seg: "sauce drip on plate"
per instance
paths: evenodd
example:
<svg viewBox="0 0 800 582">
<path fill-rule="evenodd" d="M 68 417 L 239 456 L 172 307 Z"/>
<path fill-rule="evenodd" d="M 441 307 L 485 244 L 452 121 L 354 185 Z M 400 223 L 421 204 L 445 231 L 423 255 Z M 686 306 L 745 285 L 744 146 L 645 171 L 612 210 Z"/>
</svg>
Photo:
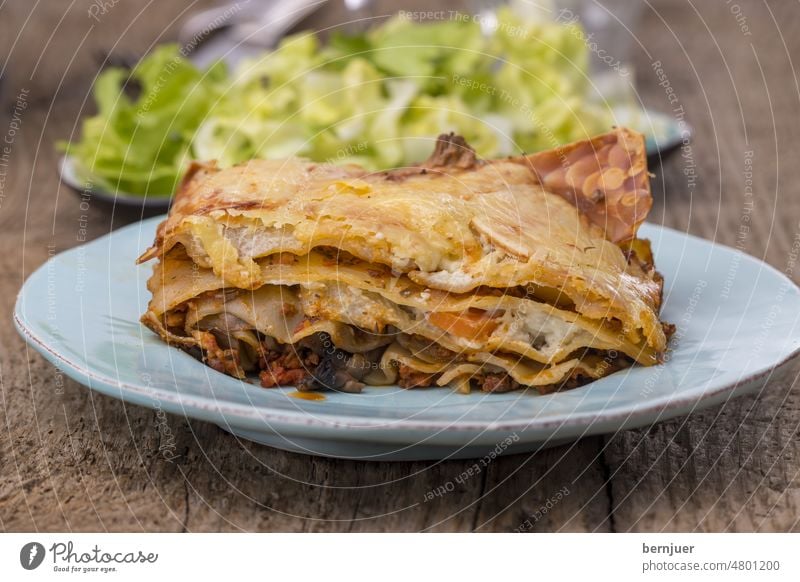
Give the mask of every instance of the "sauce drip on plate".
<svg viewBox="0 0 800 582">
<path fill-rule="evenodd" d="M 325 400 L 325 396 L 317 392 L 305 392 L 296 391 L 288 393 L 289 398 L 290 397 L 305 400 L 316 401 L 320 401 Z"/>
</svg>

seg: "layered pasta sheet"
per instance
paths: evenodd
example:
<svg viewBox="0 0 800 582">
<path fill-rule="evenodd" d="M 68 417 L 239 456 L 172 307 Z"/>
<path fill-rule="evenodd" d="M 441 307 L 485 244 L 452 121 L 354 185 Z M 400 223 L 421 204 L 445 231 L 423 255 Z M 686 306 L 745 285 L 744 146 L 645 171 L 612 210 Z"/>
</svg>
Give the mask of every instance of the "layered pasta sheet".
<svg viewBox="0 0 800 582">
<path fill-rule="evenodd" d="M 502 391 L 531 386 L 543 392 L 574 386 L 635 363 L 652 366 L 663 357 L 668 328 L 659 321 L 662 281 L 654 268 L 648 243 L 635 235 L 651 204 L 643 138 L 627 129 L 551 151 L 502 160 L 480 161 L 464 140 L 454 135 L 439 136 L 433 156 L 421 166 L 371 173 L 359 167 L 314 163 L 306 160 L 254 161 L 223 170 L 212 164 L 195 164 L 186 175 L 168 218 L 160 225 L 154 244 L 139 260 L 158 259 L 148 286 L 153 295 L 142 321 L 170 344 L 183 348 L 219 371 L 239 377 L 257 373 L 263 386 L 296 385 L 300 390 L 329 389 L 357 392 L 365 385 L 398 384 L 405 387 L 452 386 L 460 390 Z"/>
</svg>

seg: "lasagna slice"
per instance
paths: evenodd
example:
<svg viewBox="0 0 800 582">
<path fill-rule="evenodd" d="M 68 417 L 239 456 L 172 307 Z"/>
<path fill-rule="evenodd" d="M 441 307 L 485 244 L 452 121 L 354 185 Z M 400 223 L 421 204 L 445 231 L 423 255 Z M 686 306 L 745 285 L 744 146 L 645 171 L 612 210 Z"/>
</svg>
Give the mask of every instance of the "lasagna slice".
<svg viewBox="0 0 800 582">
<path fill-rule="evenodd" d="M 482 162 L 460 136 L 441 135 L 431 158 L 419 166 L 381 172 L 296 159 L 248 162 L 225 170 L 213 164 L 194 164 L 185 177 L 167 219 L 159 226 L 154 244 L 138 260 L 158 259 L 148 286 L 153 295 L 142 321 L 166 342 L 188 351 L 216 370 L 240 378 L 256 374 L 264 387 L 293 385 L 302 390 L 330 389 L 357 393 L 365 385 L 399 384 L 404 387 L 452 386 L 465 393 L 474 388 L 492 392 L 532 387 L 543 393 L 588 382 L 633 364 L 652 365 L 662 360 L 670 327 L 658 321 L 663 281 L 654 268 L 648 242 L 635 236 L 651 205 L 643 136 L 620 128 L 611 133 L 542 153 Z"/>
</svg>

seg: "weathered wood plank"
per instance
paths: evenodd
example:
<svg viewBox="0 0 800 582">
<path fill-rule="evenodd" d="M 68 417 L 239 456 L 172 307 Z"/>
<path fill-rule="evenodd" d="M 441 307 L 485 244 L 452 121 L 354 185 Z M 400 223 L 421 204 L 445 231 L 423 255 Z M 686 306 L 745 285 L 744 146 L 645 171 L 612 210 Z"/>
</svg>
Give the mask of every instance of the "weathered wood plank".
<svg viewBox="0 0 800 582">
<path fill-rule="evenodd" d="M 661 2 L 646 16 L 647 46 L 652 58 L 641 55 L 638 68 L 644 101 L 655 108 L 667 109 L 667 96 L 655 77 L 649 60 L 662 60 L 668 78 L 696 133 L 689 159 L 678 156 L 669 161 L 653 184 L 664 184 L 654 214 L 671 226 L 738 247 L 784 271 L 791 266 L 790 250 L 800 231 L 800 200 L 793 185 L 800 176 L 796 160 L 800 150 L 796 117 L 799 97 L 790 57 L 800 55 L 800 11 L 786 3 L 739 2 L 751 34 L 745 35 L 726 3 L 693 3 L 699 14 L 689 15 L 685 4 Z M 798 473 L 800 384 L 796 365 L 771 381 L 762 394 L 730 401 L 721 407 L 654 426 L 648 430 L 627 431 L 608 438 L 606 456 L 611 469 L 614 523 L 618 531 L 786 531 L 800 528 L 800 477 Z M 694 162 L 697 183 L 690 199 L 687 175 L 683 173 Z M 748 163 L 752 170 L 752 197 L 746 192 Z"/>
</svg>

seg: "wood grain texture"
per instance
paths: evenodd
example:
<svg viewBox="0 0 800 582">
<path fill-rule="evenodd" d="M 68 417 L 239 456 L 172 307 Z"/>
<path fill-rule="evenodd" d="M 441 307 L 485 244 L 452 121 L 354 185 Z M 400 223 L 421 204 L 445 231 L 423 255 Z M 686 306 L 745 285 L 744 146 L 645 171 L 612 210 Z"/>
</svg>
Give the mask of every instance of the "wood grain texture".
<svg viewBox="0 0 800 582">
<path fill-rule="evenodd" d="M 2 530 L 142 531 L 800 531 L 800 393 L 796 367 L 781 371 L 761 394 L 646 429 L 590 438 L 534 454 L 500 457 L 467 479 L 458 479 L 474 462 L 412 463 L 361 463 L 308 457 L 282 452 L 239 440 L 215 426 L 125 404 L 91 392 L 63 377 L 19 339 L 9 319 L 21 282 L 52 253 L 77 245 L 82 214 L 91 239 L 138 218 L 92 205 L 86 213 L 79 208 L 78 198 L 57 183 L 53 142 L 75 134 L 80 116 L 91 110 L 89 88 L 105 53 L 142 55 L 152 44 L 174 38 L 179 14 L 210 3 L 119 2 L 96 23 L 86 15 L 91 2 L 81 2 L 5 3 L 0 6 L 0 61 L 4 78 L 1 134 L 7 130 L 16 95 L 26 89 L 26 107 L 12 145 L 6 178 L 0 193 L 0 312 L 5 314 L 0 333 L 0 522 Z M 800 5 L 789 2 L 739 1 L 749 35 L 724 3 L 653 0 L 643 12 L 636 51 L 637 83 L 644 104 L 666 112 L 674 108 L 652 64 L 658 60 L 695 134 L 691 146 L 653 170 L 656 201 L 650 220 L 740 248 L 784 271 L 790 264 L 790 251 L 800 235 L 800 101 L 794 59 L 800 58 Z M 175 460 L 169 462 L 159 450 L 165 439 L 174 439 Z M 451 481 L 454 491 L 428 501 L 425 494 Z M 746 159 L 752 160 L 752 197 L 745 195 Z"/>
<path fill-rule="evenodd" d="M 651 220 L 738 248 L 798 278 L 789 253 L 800 237 L 800 199 L 796 185 L 800 170 L 794 161 L 800 153 L 800 120 L 793 113 L 800 104 L 796 69 L 800 48 L 800 6 L 787 2 L 742 2 L 740 22 L 724 3 L 662 2 L 644 14 L 648 43 L 637 59 L 642 97 L 652 107 L 666 111 L 671 108 L 664 90 L 653 75 L 652 61 L 659 60 L 695 132 L 690 155 L 672 157 L 653 182 L 658 194 Z M 800 531 L 800 414 L 800 395 L 796 365 L 773 378 L 761 394 L 733 400 L 720 407 L 641 430 L 621 432 L 607 439 L 604 456 L 611 472 L 612 509 L 616 531 Z M 752 196 L 746 195 L 748 163 L 752 170 Z M 688 184 L 693 165 L 697 185 Z"/>
</svg>

